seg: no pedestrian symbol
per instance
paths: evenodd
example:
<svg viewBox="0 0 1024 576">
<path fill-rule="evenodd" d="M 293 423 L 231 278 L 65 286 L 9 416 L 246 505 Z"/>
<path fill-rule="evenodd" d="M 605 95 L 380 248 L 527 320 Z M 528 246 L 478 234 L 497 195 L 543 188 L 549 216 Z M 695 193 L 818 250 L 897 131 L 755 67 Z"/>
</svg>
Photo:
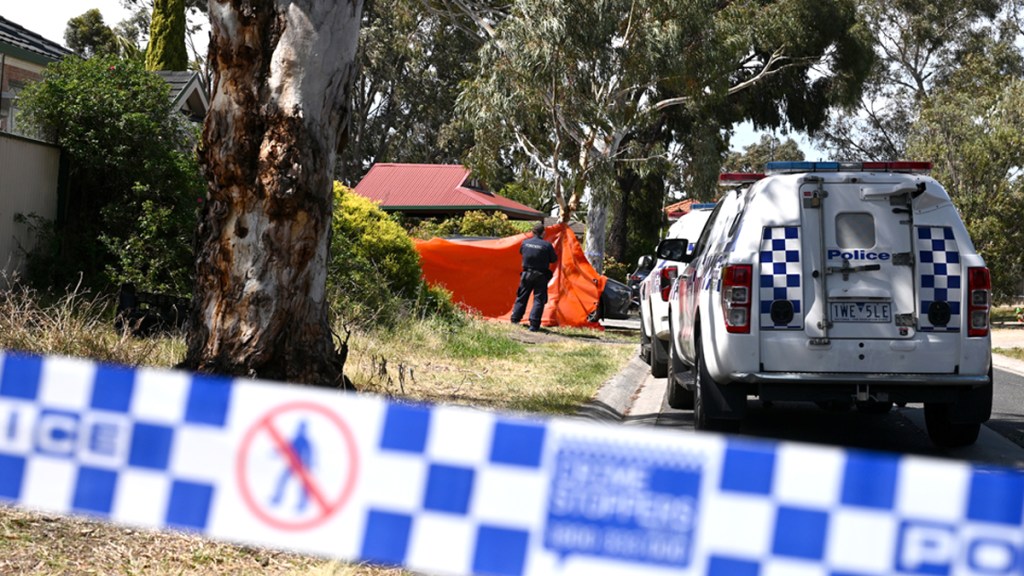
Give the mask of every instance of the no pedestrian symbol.
<svg viewBox="0 0 1024 576">
<path fill-rule="evenodd" d="M 358 473 L 358 456 L 355 440 L 347 424 L 338 414 L 321 405 L 309 402 L 294 402 L 277 407 L 255 422 L 243 437 L 236 462 L 236 474 L 243 499 L 251 512 L 269 525 L 282 530 L 293 531 L 311 529 L 327 521 L 342 509 L 353 491 Z"/>
</svg>

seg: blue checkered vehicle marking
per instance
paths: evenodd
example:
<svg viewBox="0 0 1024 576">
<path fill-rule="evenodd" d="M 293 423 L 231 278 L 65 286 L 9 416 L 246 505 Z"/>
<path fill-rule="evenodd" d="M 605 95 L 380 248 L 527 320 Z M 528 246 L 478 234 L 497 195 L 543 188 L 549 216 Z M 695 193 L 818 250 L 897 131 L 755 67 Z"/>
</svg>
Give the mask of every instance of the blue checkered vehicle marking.
<svg viewBox="0 0 1024 576">
<path fill-rule="evenodd" d="M 34 356 L 4 354 L 0 379 L 0 501 L 15 502 L 43 509 L 74 512 L 132 524 L 163 525 L 202 532 L 206 528 L 215 487 L 213 482 L 180 466 L 176 458 L 177 440 L 183 430 L 223 430 L 231 396 L 231 384 L 228 380 L 168 373 L 141 378 L 139 371 L 72 360 L 47 360 Z M 143 388 L 160 389 L 160 402 L 137 401 Z M 39 485 L 60 486 L 56 492 L 38 494 L 34 488 Z"/>
<path fill-rule="evenodd" d="M 954 236 L 952 228 L 940 226 L 918 226 L 915 231 L 917 256 L 919 305 L 920 309 L 919 320 L 920 330 L 928 332 L 960 332 L 962 317 L 962 270 L 959 252 Z M 933 326 L 927 318 L 932 303 L 946 301 L 950 305 L 951 316 L 947 326 Z"/>
<path fill-rule="evenodd" d="M 802 300 L 803 292 L 800 235 L 800 228 L 796 226 L 764 227 L 759 255 L 760 271 L 759 297 L 760 317 L 761 330 L 802 330 L 804 313 Z M 791 301 L 794 311 L 793 319 L 787 324 L 776 324 L 771 317 L 771 308 L 773 301 Z"/>
</svg>

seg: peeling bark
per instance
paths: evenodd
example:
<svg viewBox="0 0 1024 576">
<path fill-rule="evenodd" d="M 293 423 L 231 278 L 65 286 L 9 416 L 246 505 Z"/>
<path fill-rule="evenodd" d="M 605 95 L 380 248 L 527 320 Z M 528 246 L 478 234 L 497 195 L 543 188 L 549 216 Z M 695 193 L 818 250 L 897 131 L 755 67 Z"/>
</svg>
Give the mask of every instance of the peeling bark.
<svg viewBox="0 0 1024 576">
<path fill-rule="evenodd" d="M 326 271 L 331 214 L 331 184 L 339 135 L 347 113 L 362 6 L 362 0 L 210 0 L 211 36 L 209 59 L 214 74 L 210 109 L 205 123 L 200 153 L 208 183 L 208 200 L 197 231 L 196 283 L 185 367 L 196 371 L 331 386 L 343 385 L 344 352 L 336 350 L 326 302 Z"/>
</svg>

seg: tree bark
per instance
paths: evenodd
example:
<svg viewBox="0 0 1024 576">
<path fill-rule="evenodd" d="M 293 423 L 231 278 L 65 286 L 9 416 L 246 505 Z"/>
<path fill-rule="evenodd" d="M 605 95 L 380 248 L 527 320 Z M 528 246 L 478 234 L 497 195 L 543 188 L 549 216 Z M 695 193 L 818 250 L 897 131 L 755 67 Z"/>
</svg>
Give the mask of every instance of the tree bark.
<svg viewBox="0 0 1024 576">
<path fill-rule="evenodd" d="M 603 273 L 607 219 L 607 201 L 592 198 L 588 208 L 585 247 L 585 254 L 588 260 L 598 273 Z"/>
<path fill-rule="evenodd" d="M 627 216 L 630 204 L 630 197 L 633 191 L 632 182 L 629 177 L 634 174 L 628 171 L 628 176 L 623 175 L 616 178 L 618 186 L 615 195 L 616 206 L 613 211 L 609 227 L 606 245 L 607 254 L 620 263 L 626 263 L 627 239 Z"/>
<path fill-rule="evenodd" d="M 212 96 L 200 153 L 208 183 L 208 196 L 197 232 L 196 279 L 185 367 L 196 371 L 331 386 L 343 385 L 344 352 L 337 350 L 329 322 L 326 284 L 333 170 L 351 86 L 363 0 L 277 0 L 257 3 L 250 0 L 210 0 L 211 39 L 209 57 L 213 73 Z"/>
</svg>

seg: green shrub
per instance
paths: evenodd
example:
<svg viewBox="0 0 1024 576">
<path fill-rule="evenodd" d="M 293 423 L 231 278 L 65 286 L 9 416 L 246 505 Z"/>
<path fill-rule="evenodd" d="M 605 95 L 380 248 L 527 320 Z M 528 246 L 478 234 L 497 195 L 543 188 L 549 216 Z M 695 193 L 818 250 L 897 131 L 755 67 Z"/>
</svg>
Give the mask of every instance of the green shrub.
<svg viewBox="0 0 1024 576">
<path fill-rule="evenodd" d="M 619 262 L 614 258 L 606 255 L 603 262 L 603 274 L 608 277 L 621 282 L 626 283 L 630 270 L 627 264 Z"/>
<path fill-rule="evenodd" d="M 88 60 L 70 56 L 45 68 L 42 81 L 31 84 L 19 95 L 19 119 L 30 133 L 58 143 L 68 156 L 69 176 L 62 209 L 64 217 L 51 225 L 34 222 L 38 229 L 48 229 L 48 237 L 30 254 L 27 280 L 42 288 L 74 285 L 80 278 L 84 286 L 101 291 L 130 280 L 141 290 L 185 293 L 190 290 L 193 261 L 191 249 L 196 220 L 196 202 L 205 192 L 194 148 L 199 129 L 185 120 L 168 99 L 168 85 L 158 76 L 145 70 L 139 62 L 98 55 Z"/>
<path fill-rule="evenodd" d="M 455 236 L 496 237 L 506 237 L 530 231 L 533 225 L 533 221 L 517 221 L 509 220 L 506 214 L 499 212 L 469 211 L 462 216 L 449 218 L 441 221 L 432 220 L 424 220 L 417 223 L 410 231 L 411 236 L 422 239 L 429 239 L 435 237 Z"/>
<path fill-rule="evenodd" d="M 359 326 L 394 326 L 397 322 L 412 316 L 436 316 L 451 320 L 458 317 L 459 312 L 446 291 L 429 287 L 423 282 L 419 257 L 412 240 L 401 226 L 374 203 L 336 182 L 334 186 L 335 207 L 333 213 L 330 263 L 328 269 L 328 287 L 336 312 L 349 322 Z"/>
</svg>

